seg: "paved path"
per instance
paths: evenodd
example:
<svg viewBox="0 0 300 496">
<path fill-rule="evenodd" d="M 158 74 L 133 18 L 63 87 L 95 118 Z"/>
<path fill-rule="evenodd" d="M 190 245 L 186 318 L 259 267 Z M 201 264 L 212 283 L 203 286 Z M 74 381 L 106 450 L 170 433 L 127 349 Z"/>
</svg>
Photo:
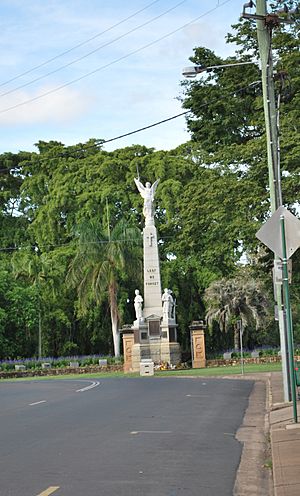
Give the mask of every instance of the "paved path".
<svg viewBox="0 0 300 496">
<path fill-rule="evenodd" d="M 1 454 L 0 460 L 1 496 L 100 496 L 232 496 L 236 473 L 241 457 L 242 445 L 236 438 L 236 433 L 242 423 L 254 381 L 233 380 L 177 378 L 137 378 L 111 379 L 107 378 L 87 389 L 92 383 L 79 380 L 0 383 L 1 404 L 0 409 L 0 432 Z"/>
<path fill-rule="evenodd" d="M 270 384 L 271 401 L 270 422 L 270 428 L 272 453 L 274 484 L 274 492 L 275 496 L 300 496 L 300 424 L 295 424 L 293 418 L 293 411 L 292 406 L 283 403 L 282 373 L 272 373 Z M 298 412 L 298 420 L 300 423 L 300 401 L 297 402 Z"/>
</svg>

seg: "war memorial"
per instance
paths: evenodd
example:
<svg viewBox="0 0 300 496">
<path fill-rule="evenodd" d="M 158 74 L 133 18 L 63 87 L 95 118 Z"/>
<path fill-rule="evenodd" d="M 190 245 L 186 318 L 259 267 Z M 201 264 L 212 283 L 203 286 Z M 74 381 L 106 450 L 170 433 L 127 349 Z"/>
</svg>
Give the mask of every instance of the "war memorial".
<svg viewBox="0 0 300 496">
<path fill-rule="evenodd" d="M 143 295 L 138 288 L 135 292 L 134 305 L 136 318 L 132 325 L 124 327 L 121 331 L 123 335 L 124 361 L 124 371 L 140 371 L 140 361 L 151 358 L 154 364 L 166 363 L 171 366 L 179 364 L 181 360 L 180 346 L 177 340 L 176 305 L 170 289 L 166 288 L 162 291 L 157 235 L 154 219 L 154 203 L 155 193 L 159 180 L 155 181 L 152 185 L 148 181 L 144 186 L 139 179 L 135 178 L 135 183 L 144 201 L 143 212 L 145 220 L 145 226 L 143 230 L 143 252 L 144 282 Z"/>
</svg>

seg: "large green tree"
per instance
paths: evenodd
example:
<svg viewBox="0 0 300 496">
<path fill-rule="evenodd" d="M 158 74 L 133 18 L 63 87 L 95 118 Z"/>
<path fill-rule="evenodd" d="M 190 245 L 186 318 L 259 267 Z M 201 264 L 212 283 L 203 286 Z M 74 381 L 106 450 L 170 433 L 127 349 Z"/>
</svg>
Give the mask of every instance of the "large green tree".
<svg viewBox="0 0 300 496">
<path fill-rule="evenodd" d="M 110 309 L 111 321 L 115 357 L 120 355 L 120 338 L 118 326 L 120 319 L 120 313 L 118 303 L 118 292 L 120 281 L 134 272 L 138 273 L 139 262 L 137 248 L 141 241 L 141 235 L 138 230 L 127 225 L 124 221 L 120 221 L 110 230 L 104 233 L 99 222 L 92 221 L 82 222 L 77 229 L 77 239 L 76 254 L 70 265 L 67 279 L 70 284 L 77 287 L 78 296 L 81 309 L 85 312 L 93 300 L 99 305 L 107 295 Z"/>
<path fill-rule="evenodd" d="M 202 75 L 194 82 L 183 82 L 183 106 L 190 111 L 187 118 L 187 124 L 191 134 L 193 152 L 209 167 L 221 171 L 225 178 L 229 171 L 235 175 L 237 186 L 231 199 L 239 215 L 233 215 L 236 238 L 241 250 L 256 253 L 258 245 L 254 234 L 269 214 L 269 202 L 267 156 L 264 117 L 259 66 L 255 63 L 244 66 L 228 67 L 212 70 Z M 276 100 L 280 102 L 280 135 L 283 199 L 284 203 L 292 209 L 298 201 L 297 192 L 299 188 L 299 157 L 300 87 L 299 67 L 300 59 L 299 22 L 296 21 L 290 25 L 281 24 L 273 30 L 272 37 L 276 75 Z M 232 32 L 227 37 L 227 43 L 235 45 L 235 53 L 230 57 L 222 58 L 204 46 L 195 48 L 191 60 L 194 64 L 208 66 L 233 63 L 244 61 L 258 61 L 258 52 L 256 26 L 250 21 L 244 20 L 232 27 Z M 224 194 L 227 189 L 224 181 Z"/>
<path fill-rule="evenodd" d="M 101 141 L 92 139 L 87 143 L 67 147 L 59 142 L 39 142 L 34 153 L 4 154 L 0 157 L 2 170 L 0 203 L 1 245 L 2 250 L 14 249 L 21 261 L 23 247 L 38 247 L 39 255 L 48 259 L 56 279 L 55 294 L 49 284 L 43 284 L 43 321 L 45 350 L 56 355 L 72 348 L 84 354 L 110 350 L 107 312 L 108 290 L 102 292 L 101 305 L 87 306 L 85 315 L 78 313 L 76 292 L 65 286 L 65 278 L 73 258 L 78 255 L 79 226 L 84 222 L 97 224 L 100 232 L 107 233 L 107 203 L 110 207 L 110 222 L 113 227 L 124 218 L 143 229 L 142 200 L 135 187 L 133 178 L 140 175 L 142 181 L 160 179 L 156 197 L 156 225 L 158 230 L 163 286 L 171 287 L 177 298 L 177 313 L 182 343 L 188 345 L 188 326 L 191 320 L 203 318 L 206 312 L 203 297 L 205 289 L 214 281 L 235 276 L 236 266 L 242 255 L 252 266 L 256 277 L 270 281 L 271 256 L 256 242 L 255 233 L 269 214 L 268 174 L 266 164 L 266 144 L 259 67 L 251 64 L 247 66 L 213 70 L 192 83 L 185 83 L 183 89 L 184 107 L 190 111 L 187 121 L 192 140 L 171 151 L 159 151 L 137 145 L 108 152 L 102 149 Z M 280 99 L 280 136 L 284 202 L 291 209 L 296 207 L 299 188 L 299 36 L 299 27 L 297 23 L 287 26 L 282 25 L 274 30 L 272 39 L 277 69 L 276 92 Z M 255 26 L 246 20 L 234 26 L 227 40 L 235 52 L 232 56 L 224 59 L 204 46 L 194 49 L 193 63 L 208 65 L 256 59 L 258 55 Z M 132 322 L 132 302 L 126 303 L 134 291 L 134 278 L 126 279 L 124 268 L 118 268 L 118 311 L 123 314 L 126 322 Z M 12 300 L 3 296 L 1 307 L 1 330 L 5 346 L 13 343 L 14 331 L 10 320 Z M 15 281 L 14 294 L 32 288 L 29 278 Z M 292 290 L 293 301 L 299 302 L 299 277 L 295 269 Z M 7 261 L 0 258 L 0 285 L 6 286 Z M 33 344 L 33 322 L 28 306 L 28 340 Z M 293 257 L 295 267 L 299 265 L 299 253 Z M 14 304 L 22 299 L 14 296 Z"/>
</svg>

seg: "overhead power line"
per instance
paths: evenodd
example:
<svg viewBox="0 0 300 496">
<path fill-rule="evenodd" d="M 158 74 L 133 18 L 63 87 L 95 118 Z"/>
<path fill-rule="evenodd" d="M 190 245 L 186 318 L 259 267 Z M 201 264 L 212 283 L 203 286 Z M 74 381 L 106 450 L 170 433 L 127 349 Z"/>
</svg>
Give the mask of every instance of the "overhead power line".
<svg viewBox="0 0 300 496">
<path fill-rule="evenodd" d="M 12 89 L 0 94 L 0 97 L 3 97 L 15 92 L 28 86 L 32 85 L 32 84 L 60 71 L 75 64 L 76 63 L 105 48 L 120 40 L 147 25 L 154 22 L 174 10 L 187 1 L 188 0 L 181 0 L 180 2 L 158 15 L 143 23 L 139 25 L 111 40 L 105 43 L 82 56 L 67 63 L 53 70 L 48 72 Z"/>
<path fill-rule="evenodd" d="M 99 140 L 101 145 L 132 135 L 157 126 L 170 121 L 187 114 L 191 113 L 193 111 L 188 110 L 167 118 L 137 129 L 117 136 L 109 139 L 103 140 Z M 261 80 L 255 81 L 250 83 L 246 86 L 237 89 L 229 93 L 227 96 L 233 96 L 238 93 L 242 92 L 249 88 L 252 88 L 261 84 Z M 218 102 L 220 98 L 206 102 L 198 107 L 202 108 L 206 107 L 212 103 Z M 95 145 L 87 145 L 83 150 L 95 147 Z"/>
<path fill-rule="evenodd" d="M 114 141 L 137 133 L 148 129 L 159 125 L 175 119 L 188 113 L 190 113 L 190 111 L 185 111 L 170 117 L 162 120 L 149 125 L 143 127 L 112 138 L 102 141 L 101 145 L 102 144 L 105 144 Z"/>
<path fill-rule="evenodd" d="M 106 139 L 107 140 L 98 139 L 99 145 L 101 145 L 132 135 L 157 126 L 170 121 L 187 114 L 192 113 L 192 111 L 188 110 L 167 118 L 131 131 L 125 133 L 112 138 Z M 242 92 L 249 88 L 252 88 L 261 84 L 261 80 L 252 82 L 245 86 L 236 89 L 230 92 L 227 96 L 233 96 L 238 93 Z M 98 148 L 97 144 L 93 144 L 85 146 L 77 151 L 83 152 L 91 148 Z M 219 98 L 204 103 L 198 108 L 204 108 L 215 102 L 219 102 Z M 61 153 L 50 158 L 62 158 L 65 154 Z M 41 160 L 49 160 L 49 157 L 37 156 Z M 6 172 L 11 170 L 6 168 L 7 169 L 0 169 L 0 172 Z M 66 152 L 65 156 L 67 156 Z"/>
<path fill-rule="evenodd" d="M 28 74 L 60 58 L 76 49 L 81 47 L 88 43 L 112 30 L 122 24 L 131 19 L 160 1 L 162 0 L 155 0 L 140 9 L 127 17 L 118 22 L 106 29 L 83 41 L 51 58 L 50 58 L 26 71 L 17 75 L 14 77 L 1 83 L 0 82 L 0 87 L 4 86 L 22 77 L 23 76 Z"/>
<path fill-rule="evenodd" d="M 225 0 L 225 1 L 188 22 L 178 28 L 139 48 L 134 50 L 133 51 L 91 71 L 81 76 L 39 95 L 4 109 L 0 110 L 0 114 L 10 111 L 25 105 L 41 99 L 60 90 L 84 79 L 121 61 L 152 46 L 161 41 L 176 33 L 189 26 L 193 23 L 199 20 L 205 16 L 213 12 L 222 6 L 228 3 L 233 0 Z"/>
</svg>

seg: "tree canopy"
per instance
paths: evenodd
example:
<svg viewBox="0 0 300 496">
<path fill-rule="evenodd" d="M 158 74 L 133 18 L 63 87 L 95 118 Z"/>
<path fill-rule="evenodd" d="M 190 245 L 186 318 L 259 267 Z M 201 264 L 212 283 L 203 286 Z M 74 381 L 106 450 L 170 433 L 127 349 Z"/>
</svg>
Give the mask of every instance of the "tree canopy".
<svg viewBox="0 0 300 496">
<path fill-rule="evenodd" d="M 255 233 L 270 214 L 265 133 L 259 68 L 257 64 L 212 70 L 195 81 L 182 83 L 182 104 L 189 112 L 187 119 L 191 140 L 170 151 L 158 151 L 138 144 L 109 152 L 104 150 L 100 140 L 91 139 L 86 143 L 68 146 L 56 141 L 38 142 L 36 152 L 3 153 L 0 157 L 0 224 L 0 358 L 38 354 L 39 325 L 42 333 L 43 354 L 55 355 L 71 353 L 113 353 L 114 347 L 111 331 L 111 320 L 116 327 L 134 320 L 133 298 L 135 287 L 141 287 L 140 275 L 131 271 L 132 263 L 124 242 L 118 255 L 112 238 L 122 222 L 141 232 L 143 227 L 142 200 L 136 189 L 133 179 L 139 171 L 142 182 L 160 180 L 156 195 L 156 225 L 158 230 L 163 286 L 171 288 L 176 298 L 180 341 L 184 350 L 189 347 L 189 324 L 206 316 L 209 306 L 204 297 L 206 288 L 221 280 L 238 280 L 242 264 L 249 266 L 249 279 L 265 283 L 268 296 L 272 301 L 271 254 L 256 240 Z M 280 134 L 283 198 L 286 206 L 297 214 L 300 170 L 299 119 L 300 62 L 299 57 L 299 23 L 282 25 L 274 31 L 272 40 L 276 64 L 276 92 L 280 99 Z M 242 21 L 233 27 L 226 41 L 234 47 L 232 56 L 224 59 L 206 47 L 196 47 L 191 58 L 192 63 L 209 66 L 257 59 L 256 28 L 250 21 Z M 298 252 L 293 256 L 294 268 L 292 291 L 293 311 L 298 314 L 300 297 L 299 272 L 300 256 Z M 259 338 L 254 326 L 250 345 L 279 342 L 274 323 Z M 112 268 L 104 281 L 102 265 Z M 133 265 L 139 265 L 141 258 L 136 252 Z M 111 273 L 117 286 L 110 291 Z M 209 341 L 217 346 L 215 336 L 207 337 Z M 300 328 L 296 328 L 296 339 L 300 340 Z M 14 271 L 18 278 L 8 277 Z M 112 293 L 118 296 L 113 302 Z"/>
</svg>

